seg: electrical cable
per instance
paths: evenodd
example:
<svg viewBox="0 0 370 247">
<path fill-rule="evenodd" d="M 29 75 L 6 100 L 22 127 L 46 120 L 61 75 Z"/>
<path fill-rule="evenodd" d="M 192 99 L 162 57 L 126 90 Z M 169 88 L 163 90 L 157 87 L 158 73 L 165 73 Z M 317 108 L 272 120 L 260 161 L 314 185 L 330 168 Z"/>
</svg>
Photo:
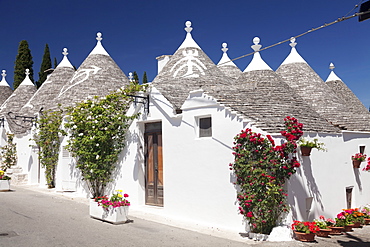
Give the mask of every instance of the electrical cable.
<svg viewBox="0 0 370 247">
<path fill-rule="evenodd" d="M 356 13 L 350 16 L 346 17 L 346 16 L 339 18 L 336 20 L 329 23 L 325 23 L 325 24 L 315 28 L 313 28 L 305 32 L 287 39 L 274 44 L 263 48 L 258 51 L 255 51 L 238 57 L 230 60 L 226 62 L 217 65 L 219 66 L 228 63 L 228 62 L 237 60 L 254 54 L 254 53 L 262 51 L 273 47 L 287 42 L 291 40 L 292 38 L 296 38 L 296 39 L 305 35 L 321 29 L 332 25 L 358 16 L 361 15 L 370 13 L 370 9 L 369 11 L 358 13 Z M 349 13 L 353 11 L 353 9 L 349 12 Z M 357 4 L 354 9 L 356 8 Z"/>
</svg>

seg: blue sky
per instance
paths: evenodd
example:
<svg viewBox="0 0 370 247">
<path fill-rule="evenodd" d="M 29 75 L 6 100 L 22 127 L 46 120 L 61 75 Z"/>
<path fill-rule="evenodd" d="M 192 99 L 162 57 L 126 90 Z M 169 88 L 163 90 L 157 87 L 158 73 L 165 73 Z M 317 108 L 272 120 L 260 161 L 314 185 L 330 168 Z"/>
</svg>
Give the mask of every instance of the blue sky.
<svg viewBox="0 0 370 247">
<path fill-rule="evenodd" d="M 1 13 L 0 69 L 7 70 L 7 82 L 12 85 L 14 73 L 14 63 L 20 40 L 28 40 L 34 63 L 34 79 L 37 80 L 45 44 L 49 44 L 52 60 L 56 57 L 59 63 L 63 57 L 61 53 L 64 47 L 68 48 L 70 62 L 78 68 L 96 44 L 96 32 L 102 32 L 103 36 L 102 44 L 126 75 L 132 71 L 137 71 L 140 81 L 145 70 L 150 81 L 156 76 L 157 68 L 156 57 L 166 54 L 173 54 L 185 38 L 184 23 L 190 19 L 193 29 L 192 34 L 194 39 L 208 56 L 217 64 L 222 55 L 221 44 L 227 41 L 229 50 L 228 55 L 232 59 L 251 52 L 252 39 L 256 36 L 260 37 L 263 47 L 276 43 L 347 15 L 361 0 L 283 0 L 279 1 L 267 0 L 252 1 L 248 0 L 229 1 L 209 0 L 108 0 L 104 1 L 90 0 L 62 0 L 56 1 L 0 0 Z M 311 33 L 297 39 L 297 50 L 324 81 L 331 72 L 328 68 L 331 61 L 336 65 L 335 72 L 359 98 L 366 107 L 370 107 L 370 38 L 370 19 L 359 23 L 356 17 Z M 291 50 L 287 42 L 261 52 L 262 57 L 271 68 L 276 70 Z M 251 56 L 234 61 L 243 71 L 251 60 Z M 360 10 L 356 8 L 350 15 Z"/>
</svg>

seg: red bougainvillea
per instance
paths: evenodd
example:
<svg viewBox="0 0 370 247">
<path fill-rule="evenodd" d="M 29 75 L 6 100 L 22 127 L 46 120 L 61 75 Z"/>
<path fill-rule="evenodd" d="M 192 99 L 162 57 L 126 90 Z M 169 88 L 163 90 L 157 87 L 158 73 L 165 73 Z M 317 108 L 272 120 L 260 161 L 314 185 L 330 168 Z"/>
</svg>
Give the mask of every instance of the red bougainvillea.
<svg viewBox="0 0 370 247">
<path fill-rule="evenodd" d="M 237 197 L 239 204 L 239 210 L 241 214 L 245 216 L 248 221 L 253 232 L 269 234 L 279 218 L 284 211 L 288 211 L 288 207 L 286 203 L 286 194 L 284 190 L 285 183 L 300 165 L 295 156 L 298 140 L 302 135 L 303 124 L 299 123 L 295 118 L 289 116 L 284 119 L 285 123 L 285 130 L 280 132 L 286 140 L 283 144 L 276 146 L 273 139 L 269 134 L 265 137 L 258 133 L 253 133 L 250 128 L 244 130 L 236 136 L 233 149 L 234 163 L 230 165 L 230 169 L 233 170 L 236 176 L 236 184 L 239 191 Z"/>
</svg>

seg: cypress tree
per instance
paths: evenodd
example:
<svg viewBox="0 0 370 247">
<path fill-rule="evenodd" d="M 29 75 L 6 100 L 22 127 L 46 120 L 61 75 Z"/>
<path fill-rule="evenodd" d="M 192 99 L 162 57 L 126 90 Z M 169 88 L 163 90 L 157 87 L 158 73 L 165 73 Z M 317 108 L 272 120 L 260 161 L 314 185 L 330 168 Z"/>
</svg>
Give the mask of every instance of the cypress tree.
<svg viewBox="0 0 370 247">
<path fill-rule="evenodd" d="M 57 59 L 58 58 L 54 57 L 54 69 L 57 67 L 58 63 L 57 64 Z"/>
<path fill-rule="evenodd" d="M 35 83 L 38 89 L 47 78 L 47 75 L 51 73 L 50 71 L 46 72 L 45 71 L 52 68 L 52 64 L 51 61 L 49 47 L 47 43 L 45 46 L 42 62 L 40 68 L 40 72 L 38 73 L 39 77 L 39 80 Z"/>
<path fill-rule="evenodd" d="M 139 84 L 139 78 L 136 71 L 134 71 L 133 74 L 133 80 L 137 83 Z"/>
<path fill-rule="evenodd" d="M 29 78 L 30 78 L 32 82 L 34 82 L 33 75 L 33 62 L 31 52 L 29 48 L 28 42 L 26 40 L 22 40 L 19 44 L 18 51 L 18 53 L 16 57 L 14 71 L 14 79 L 13 86 L 14 90 L 19 86 L 24 79 L 25 77 L 25 70 L 29 68 Z"/>
<path fill-rule="evenodd" d="M 143 78 L 142 82 L 143 84 L 148 83 L 146 71 L 144 71 Z"/>
</svg>

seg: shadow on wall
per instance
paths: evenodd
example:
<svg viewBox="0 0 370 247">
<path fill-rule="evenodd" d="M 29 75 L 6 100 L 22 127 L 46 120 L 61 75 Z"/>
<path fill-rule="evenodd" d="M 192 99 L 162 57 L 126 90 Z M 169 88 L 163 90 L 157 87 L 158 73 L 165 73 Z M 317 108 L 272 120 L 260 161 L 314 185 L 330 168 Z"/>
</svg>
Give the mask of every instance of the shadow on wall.
<svg viewBox="0 0 370 247">
<path fill-rule="evenodd" d="M 301 167 L 297 171 L 295 175 L 288 181 L 288 184 L 290 191 L 288 191 L 289 198 L 288 199 L 289 206 L 291 207 L 292 213 L 294 219 L 298 219 L 298 215 L 300 214 L 304 220 L 313 221 L 316 215 L 311 214 L 312 203 L 319 206 L 324 211 L 324 207 L 322 203 L 322 196 L 316 183 L 312 173 L 311 162 L 310 157 L 301 157 L 300 164 L 301 162 Z"/>
<path fill-rule="evenodd" d="M 130 149 L 128 148 L 131 144 L 139 142 L 138 141 L 138 135 L 128 130 L 126 133 L 126 138 L 125 142 L 126 142 L 125 146 L 118 156 L 118 159 L 116 163 L 115 162 L 115 167 L 113 171 L 111 176 L 112 182 L 107 184 L 106 189 L 106 194 L 112 194 L 113 192 L 113 188 L 118 189 L 122 189 L 118 186 L 117 188 L 117 184 L 118 178 L 122 177 L 122 166 L 124 165 L 128 165 L 130 164 L 126 162 L 127 157 L 130 155 Z"/>
<path fill-rule="evenodd" d="M 362 192 L 362 185 L 360 177 L 360 168 L 353 168 L 356 182 L 358 186 L 360 192 Z"/>
<path fill-rule="evenodd" d="M 237 206 L 239 206 L 239 203 L 237 197 L 238 193 L 241 191 L 240 186 L 236 184 L 237 180 L 236 176 L 234 172 L 230 172 L 229 176 L 230 182 L 234 187 L 236 192 L 235 196 L 235 200 L 233 204 Z M 245 226 L 245 231 L 248 232 L 251 230 L 249 225 L 248 220 L 246 220 L 244 216 L 243 218 L 242 216 L 240 224 Z M 235 213 L 240 214 L 237 210 Z"/>
<path fill-rule="evenodd" d="M 75 181 L 76 184 L 76 188 L 83 188 L 84 191 L 86 191 L 86 197 L 89 198 L 91 197 L 91 194 L 87 184 L 83 179 L 81 172 L 76 166 L 76 159 L 72 157 L 71 156 L 69 163 L 70 170 L 70 174 L 69 174 L 72 181 Z"/>
</svg>

